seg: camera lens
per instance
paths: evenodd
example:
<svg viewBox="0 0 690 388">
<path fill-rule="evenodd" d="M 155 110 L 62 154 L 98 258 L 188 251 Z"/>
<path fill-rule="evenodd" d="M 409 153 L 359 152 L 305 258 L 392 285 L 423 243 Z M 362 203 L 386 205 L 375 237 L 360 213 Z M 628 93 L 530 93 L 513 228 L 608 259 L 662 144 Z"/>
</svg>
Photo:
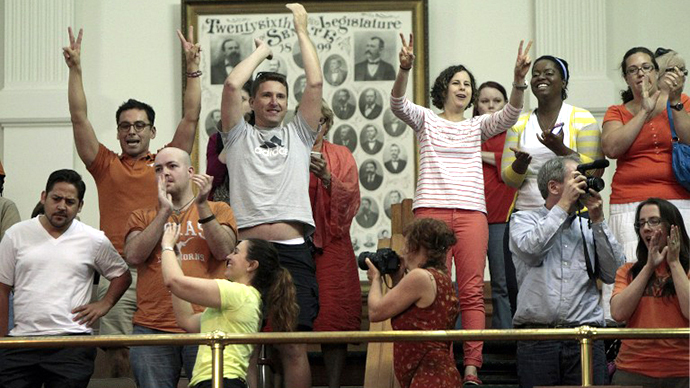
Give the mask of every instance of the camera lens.
<svg viewBox="0 0 690 388">
<path fill-rule="evenodd" d="M 603 179 L 598 177 L 588 177 L 586 181 L 588 189 L 589 188 L 591 188 L 598 192 L 601 192 L 605 187 L 605 183 Z"/>
</svg>

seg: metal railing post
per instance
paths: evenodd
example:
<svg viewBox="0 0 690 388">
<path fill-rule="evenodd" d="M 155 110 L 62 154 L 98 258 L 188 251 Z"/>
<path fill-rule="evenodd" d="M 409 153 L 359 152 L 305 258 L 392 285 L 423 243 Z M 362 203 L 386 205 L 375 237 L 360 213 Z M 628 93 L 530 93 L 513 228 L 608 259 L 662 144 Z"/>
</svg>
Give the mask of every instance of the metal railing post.
<svg viewBox="0 0 690 388">
<path fill-rule="evenodd" d="M 580 327 L 580 339 L 579 337 L 580 346 L 582 386 L 593 386 L 593 370 L 592 347 L 592 339 L 589 337 L 593 334 L 596 334 L 594 328 L 588 326 Z"/>
<path fill-rule="evenodd" d="M 218 337 L 215 336 L 211 345 L 212 355 L 212 388 L 223 388 L 223 359 L 224 344 L 220 342 Z"/>
</svg>

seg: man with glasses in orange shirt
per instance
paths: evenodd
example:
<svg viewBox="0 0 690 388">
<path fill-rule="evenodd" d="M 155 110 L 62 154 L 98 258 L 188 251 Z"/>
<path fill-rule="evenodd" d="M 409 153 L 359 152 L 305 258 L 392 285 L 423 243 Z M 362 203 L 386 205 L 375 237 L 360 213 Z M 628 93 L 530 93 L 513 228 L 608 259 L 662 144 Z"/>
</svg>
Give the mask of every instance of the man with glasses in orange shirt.
<svg viewBox="0 0 690 388">
<path fill-rule="evenodd" d="M 155 156 L 149 150 L 149 142 L 156 136 L 155 111 L 147 104 L 131 99 L 121 105 L 116 112 L 117 136 L 121 149 L 120 155 L 109 149 L 99 141 L 92 125 L 87 116 L 87 104 L 82 79 L 81 55 L 82 29 L 76 38 L 69 27 L 69 46 L 63 48 L 63 54 L 69 70 L 68 89 L 68 99 L 74 137 L 78 155 L 96 182 L 99 200 L 100 227 L 122 256 L 124 252 L 124 238 L 128 217 L 133 210 L 146 207 L 154 207 L 158 204 L 155 175 L 153 165 Z M 184 98 L 183 116 L 169 145 L 191 153 L 201 108 L 200 63 L 199 45 L 193 42 L 192 29 L 186 39 L 178 29 L 178 35 L 185 55 L 187 79 Z M 132 317 L 136 309 L 136 269 L 130 268 L 132 272 L 132 284 L 120 301 L 100 322 L 100 334 L 132 334 Z M 120 349 L 110 350 L 112 375 L 127 374 L 128 364 L 127 351 Z M 99 295 L 107 291 L 108 283 L 101 278 L 99 286 Z"/>
</svg>

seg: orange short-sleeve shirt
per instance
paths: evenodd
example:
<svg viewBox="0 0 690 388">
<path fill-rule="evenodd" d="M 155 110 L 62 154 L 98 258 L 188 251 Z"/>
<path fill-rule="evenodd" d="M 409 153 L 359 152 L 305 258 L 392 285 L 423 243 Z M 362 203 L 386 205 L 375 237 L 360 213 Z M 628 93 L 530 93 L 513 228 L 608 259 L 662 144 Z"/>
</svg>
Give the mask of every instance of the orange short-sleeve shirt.
<svg viewBox="0 0 690 388">
<path fill-rule="evenodd" d="M 99 143 L 99 150 L 95 159 L 88 169 L 96 182 L 99 202 L 100 228 L 110 240 L 119 253 L 123 255 L 124 245 L 124 239 L 128 220 L 131 212 L 137 209 L 153 207 L 158 205 L 157 188 L 154 167 L 153 167 L 155 156 L 150 153 L 142 158 L 134 159 L 125 154 L 120 156 Z"/>
<path fill-rule="evenodd" d="M 686 339 L 654 339 L 652 340 L 623 340 L 616 361 L 617 368 L 627 371 L 654 377 L 689 377 L 690 355 L 690 341 Z M 682 314 L 677 296 L 659 297 L 659 281 L 648 284 L 633 314 L 627 321 L 627 328 L 684 328 L 689 326 L 689 321 Z M 628 275 L 633 263 L 627 263 L 617 270 L 614 290 L 612 295 L 612 299 L 626 288 L 632 280 Z M 663 268 L 657 268 L 657 276 L 661 281 L 671 275 L 667 272 L 663 275 L 659 275 L 664 272 Z"/>
<path fill-rule="evenodd" d="M 170 332 L 185 332 L 177 325 L 173 309 L 171 296 L 163 281 L 161 262 L 161 248 L 159 243 L 145 262 L 137 266 L 138 277 L 137 282 L 137 309 L 133 317 L 133 323 L 142 326 L 158 330 Z M 195 205 L 191 205 L 187 210 L 178 216 L 172 215 L 167 222 L 179 222 L 181 227 L 178 245 L 182 256 L 182 269 L 185 275 L 195 277 L 213 279 L 224 278 L 225 258 L 218 259 L 213 257 L 212 253 L 203 235 L 203 225 L 198 223 L 199 218 L 198 211 Z M 127 224 L 127 234 L 133 231 L 142 231 L 152 222 L 157 213 L 157 208 L 135 210 L 131 215 Z M 230 227 L 237 236 L 237 228 L 234 215 L 229 205 L 222 202 L 209 202 L 210 207 L 219 223 Z M 202 312 L 204 307 L 193 305 L 195 312 Z"/>
<path fill-rule="evenodd" d="M 690 193 L 677 182 L 673 174 L 672 165 L 672 137 L 667 112 L 666 109 L 644 124 L 636 138 L 626 152 L 617 159 L 616 170 L 612 180 L 610 204 L 622 204 L 642 201 L 650 197 L 657 197 L 667 199 L 690 199 Z M 609 107 L 602 122 L 617 121 L 626 124 L 635 116 L 622 104 Z M 684 94 L 680 97 L 686 111 L 690 111 L 690 98 Z"/>
</svg>

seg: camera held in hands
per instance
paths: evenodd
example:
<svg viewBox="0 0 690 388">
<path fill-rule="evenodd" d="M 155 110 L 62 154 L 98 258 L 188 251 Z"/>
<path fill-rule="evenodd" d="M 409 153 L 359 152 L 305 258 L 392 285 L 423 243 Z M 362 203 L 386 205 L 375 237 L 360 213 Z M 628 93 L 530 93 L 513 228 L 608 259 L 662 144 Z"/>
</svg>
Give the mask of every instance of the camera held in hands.
<svg viewBox="0 0 690 388">
<path fill-rule="evenodd" d="M 596 190 L 594 191 L 600 192 L 604 189 L 605 183 L 603 179 L 599 177 L 593 176 L 587 176 L 585 171 L 607 168 L 609 165 L 609 161 L 605 159 L 600 159 L 602 160 L 597 160 L 591 163 L 579 164 L 577 167 L 577 171 L 584 175 L 585 175 L 587 187 L 586 191 L 589 191 L 590 188 Z"/>
<path fill-rule="evenodd" d="M 368 270 L 368 266 L 365 260 L 369 258 L 372 263 L 379 271 L 381 275 L 390 274 L 397 272 L 400 266 L 400 257 L 396 252 L 389 248 L 378 249 L 376 252 L 361 252 L 358 257 L 358 264 L 359 268 L 365 271 Z"/>
</svg>

